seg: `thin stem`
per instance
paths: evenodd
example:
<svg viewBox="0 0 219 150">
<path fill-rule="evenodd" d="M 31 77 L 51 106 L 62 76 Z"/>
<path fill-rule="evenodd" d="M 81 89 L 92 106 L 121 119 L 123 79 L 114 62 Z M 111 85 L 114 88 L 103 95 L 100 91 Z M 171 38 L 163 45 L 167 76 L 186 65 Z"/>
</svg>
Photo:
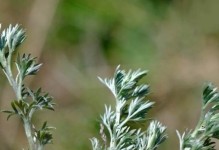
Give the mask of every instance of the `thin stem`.
<svg viewBox="0 0 219 150">
<path fill-rule="evenodd" d="M 116 148 L 116 140 L 113 138 L 112 140 L 111 138 L 110 147 L 109 149 L 111 150 L 115 150 Z"/>
<path fill-rule="evenodd" d="M 32 134 L 32 130 L 30 121 L 27 119 L 23 119 L 24 127 L 25 131 L 28 141 L 30 150 L 35 150 L 35 148 L 36 150 L 35 145 Z"/>
<path fill-rule="evenodd" d="M 115 146 L 116 141 L 115 140 L 114 134 L 113 134 L 110 126 L 106 125 L 107 128 L 109 132 L 110 136 L 110 149 L 113 149 Z M 113 132 L 114 132 L 114 131 L 113 130 Z"/>
<path fill-rule="evenodd" d="M 17 97 L 17 87 L 16 83 L 13 78 L 12 72 L 9 67 L 8 69 L 8 66 L 10 65 L 7 65 L 4 69 L 6 70 L 3 70 L 8 80 L 14 91 Z"/>
<path fill-rule="evenodd" d="M 22 89 L 22 80 L 23 82 L 22 77 L 20 73 L 19 78 L 17 85 L 17 96 L 18 100 L 21 100 L 22 98 L 22 91 L 21 93 Z"/>
<path fill-rule="evenodd" d="M 205 113 L 204 108 L 202 107 L 199 121 L 195 129 L 191 135 L 191 137 L 195 137 L 197 135 L 198 131 L 198 130 L 201 126 L 203 122 Z"/>
<path fill-rule="evenodd" d="M 116 110 L 116 114 L 115 127 L 117 127 L 120 123 L 120 119 L 121 111 L 119 106 L 118 108 L 118 103 L 119 103 L 117 99 L 116 102 L 116 107 L 117 105 Z"/>
<path fill-rule="evenodd" d="M 43 150 L 43 145 L 39 144 L 41 145 L 39 145 L 37 150 Z"/>
<path fill-rule="evenodd" d="M 22 99 L 21 92 L 22 91 L 18 90 L 18 89 L 19 84 L 18 86 L 16 82 L 14 79 L 11 67 L 11 59 L 12 55 L 13 54 L 9 53 L 6 63 L 6 67 L 3 69 L 5 69 L 4 71 L 8 80 L 14 91 L 18 100 L 21 100 Z"/>
<path fill-rule="evenodd" d="M 183 150 L 183 141 L 184 140 L 180 139 L 180 150 Z"/>
</svg>

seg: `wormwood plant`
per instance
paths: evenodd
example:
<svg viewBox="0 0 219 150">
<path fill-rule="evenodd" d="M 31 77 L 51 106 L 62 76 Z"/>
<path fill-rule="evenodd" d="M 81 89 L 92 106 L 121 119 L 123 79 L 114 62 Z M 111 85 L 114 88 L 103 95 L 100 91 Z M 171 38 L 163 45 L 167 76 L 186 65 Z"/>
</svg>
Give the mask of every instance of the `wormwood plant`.
<svg viewBox="0 0 219 150">
<path fill-rule="evenodd" d="M 18 46 L 25 40 L 25 33 L 23 29 L 22 30 L 18 24 L 14 26 L 10 25 L 7 29 L 3 30 L 0 35 L 0 65 L 12 88 L 16 96 L 15 100 L 11 100 L 11 110 L 5 110 L 1 111 L 8 114 L 7 119 L 16 114 L 22 121 L 27 139 L 29 144 L 29 150 L 43 150 L 45 145 L 52 142 L 52 135 L 50 131 L 53 127 L 48 126 L 45 121 L 40 129 L 36 129 L 32 121 L 32 117 L 36 111 L 45 109 L 54 110 L 53 105 L 54 107 L 53 99 L 48 93 L 42 92 L 41 88 L 34 91 L 29 88 L 25 86 L 24 82 L 25 78 L 31 75 L 36 75 L 42 65 L 37 63 L 35 58 L 28 54 L 24 54 L 20 55 L 17 51 Z M 17 72 L 12 72 L 12 68 L 15 64 Z"/>
<path fill-rule="evenodd" d="M 219 106 L 219 92 L 218 92 L 216 87 L 215 87 L 210 83 L 204 88 L 203 92 L 202 101 L 202 106 L 200 118 L 198 123 L 195 129 L 187 132 L 184 132 L 181 136 L 177 130 L 177 132 L 180 142 L 180 150 L 215 150 L 215 142 L 212 142 L 212 139 L 219 139 L 219 112 L 218 114 Z"/>
<path fill-rule="evenodd" d="M 166 127 L 156 120 L 152 120 L 149 125 L 146 131 L 142 131 L 142 129 L 138 128 L 134 128 L 130 126 L 130 123 L 136 122 L 134 123 L 145 121 L 148 110 L 153 106 L 154 102 L 145 99 L 149 92 L 149 86 L 145 84 L 140 84 L 139 80 L 147 74 L 147 72 L 139 70 L 135 71 L 128 71 L 127 73 L 118 66 L 115 72 L 113 78 L 109 79 L 103 79 L 99 78 L 101 82 L 109 88 L 113 95 L 115 99 L 115 107 L 109 106 L 105 106 L 105 113 L 101 117 L 100 131 L 101 141 L 96 138 L 92 138 L 91 141 L 93 150 L 156 150 L 160 144 L 166 140 L 167 136 L 165 132 Z M 219 92 L 217 92 L 217 88 L 210 83 L 205 86 L 203 91 L 202 102 L 202 106 L 200 118 L 198 123 L 194 130 L 189 130 L 188 132 L 184 132 L 181 136 L 177 130 L 177 134 L 179 138 L 179 150 L 215 150 L 215 142 L 212 142 L 212 139 L 219 139 Z"/>
<path fill-rule="evenodd" d="M 139 70 L 135 71 L 130 70 L 127 74 L 124 70 L 122 70 L 118 67 L 115 72 L 113 79 L 104 79 L 99 78 L 101 82 L 105 84 L 111 91 L 115 99 L 116 104 L 114 109 L 110 106 L 105 106 L 105 113 L 101 117 L 101 128 L 100 133 L 102 138 L 103 144 L 96 138 L 91 139 L 93 150 L 156 150 L 157 148 L 167 137 L 165 133 L 166 127 L 157 121 L 151 121 L 147 130 L 143 131 L 139 128 L 133 128 L 127 124 L 133 122 L 137 123 L 146 120 L 146 114 L 153 105 L 155 103 L 145 99 L 149 92 L 149 86 L 145 84 L 140 84 L 139 80 L 147 74 L 147 72 Z"/>
<path fill-rule="evenodd" d="M 154 104 L 146 98 L 149 93 L 149 85 L 140 83 L 140 81 L 148 72 L 139 70 L 133 71 L 131 70 L 127 72 L 117 67 L 117 68 L 112 79 L 98 79 L 109 88 L 115 99 L 115 107 L 109 106 L 105 106 L 105 113 L 101 116 L 100 131 L 101 140 L 94 138 L 91 139 L 92 147 L 93 150 L 156 150 L 162 142 L 163 142 L 167 139 L 166 128 L 158 121 L 147 118 L 147 114 Z M 36 129 L 32 121 L 32 117 L 36 111 L 44 109 L 54 110 L 53 98 L 48 93 L 42 92 L 41 88 L 33 90 L 24 85 L 25 78 L 31 75 L 36 75 L 42 65 L 37 63 L 35 57 L 33 57 L 29 54 L 24 54 L 20 55 L 17 51 L 18 46 L 24 41 L 26 32 L 17 25 L 13 26 L 11 25 L 0 33 L 0 66 L 8 80 L 15 94 L 16 99 L 11 101 L 11 110 L 3 110 L 1 111 L 8 114 L 7 119 L 16 114 L 22 121 L 29 145 L 29 150 L 43 150 L 44 146 L 52 142 L 52 135 L 51 130 L 53 127 L 48 126 L 45 121 L 40 129 Z M 216 88 L 210 83 L 205 86 L 203 92 L 201 113 L 199 121 L 195 129 L 184 132 L 181 136 L 177 130 L 177 134 L 179 138 L 179 150 L 215 150 L 215 142 L 211 141 L 214 139 L 219 139 L 219 93 Z M 142 123 L 146 121 L 150 121 L 146 130 L 139 128 L 137 123 Z M 12 71 L 12 66 L 16 66 L 16 71 Z M 135 126 L 130 125 L 135 122 Z"/>
</svg>

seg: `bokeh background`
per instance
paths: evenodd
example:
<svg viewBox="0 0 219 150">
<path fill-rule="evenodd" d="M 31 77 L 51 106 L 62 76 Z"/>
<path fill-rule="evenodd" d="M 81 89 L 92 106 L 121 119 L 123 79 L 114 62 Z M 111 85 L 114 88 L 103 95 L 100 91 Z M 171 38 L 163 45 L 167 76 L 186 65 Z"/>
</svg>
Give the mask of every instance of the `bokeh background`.
<svg viewBox="0 0 219 150">
<path fill-rule="evenodd" d="M 91 149 L 89 138 L 98 137 L 99 129 L 98 123 L 100 114 L 104 112 L 104 104 L 114 104 L 113 98 L 109 91 L 98 81 L 97 76 L 104 77 L 110 77 L 119 63 L 123 69 L 138 69 L 149 70 L 149 75 L 143 80 L 151 85 L 151 95 L 147 98 L 157 102 L 149 116 L 157 119 L 167 126 L 168 140 L 158 149 L 178 149 L 178 141 L 175 130 L 182 132 L 195 126 L 199 117 L 201 95 L 204 84 L 210 81 L 219 86 L 219 0 L 213 0 L 0 0 L 0 22 L 4 28 L 11 24 L 20 23 L 26 30 L 27 38 L 19 51 L 33 54 L 44 64 L 38 75 L 28 79 L 27 83 L 33 88 L 41 87 L 52 95 L 57 103 L 55 112 L 46 111 L 40 112 L 34 117 L 34 121 L 38 127 L 45 120 L 57 128 L 54 132 L 54 143 L 45 148 L 49 150 L 86 150 Z M 13 116 L 8 122 L 5 114 L 0 114 L 0 150 L 7 150 L 28 149 L 22 126 L 19 119 Z M 0 108 L 7 108 L 14 96 L 2 72 L 0 82 Z"/>
</svg>

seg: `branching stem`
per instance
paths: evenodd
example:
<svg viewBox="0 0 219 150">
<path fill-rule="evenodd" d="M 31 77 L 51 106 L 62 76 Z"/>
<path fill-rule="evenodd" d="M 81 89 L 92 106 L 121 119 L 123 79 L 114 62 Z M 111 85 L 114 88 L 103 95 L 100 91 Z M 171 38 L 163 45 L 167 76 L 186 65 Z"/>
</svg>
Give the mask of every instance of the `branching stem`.
<svg viewBox="0 0 219 150">
<path fill-rule="evenodd" d="M 30 55 L 23 54 L 21 58 L 20 55 L 17 55 L 17 59 L 15 59 L 15 63 L 17 68 L 17 74 L 15 78 L 12 69 L 12 63 L 13 63 L 12 59 L 14 55 L 18 46 L 24 41 L 25 37 L 25 31 L 18 25 L 13 26 L 11 25 L 0 34 L 0 66 L 7 78 L 11 87 L 12 87 L 14 92 L 16 96 L 16 100 L 12 101 L 11 104 L 12 110 L 5 110 L 1 112 L 8 113 L 8 119 L 13 115 L 18 115 L 22 119 L 25 132 L 29 145 L 29 150 L 42 150 L 45 145 L 52 142 L 52 134 L 48 131 L 52 129 L 52 127 L 47 126 L 47 122 L 45 122 L 40 130 L 33 129 L 32 122 L 31 118 L 34 112 L 41 109 L 45 109 L 54 110 L 52 101 L 52 97 L 47 93 L 43 93 L 40 88 L 35 92 L 27 87 L 23 86 L 24 82 L 24 78 L 29 75 L 35 75 L 39 70 L 42 64 L 37 64 L 35 58 L 31 58 Z M 0 27 L 1 29 L 1 24 Z"/>
</svg>

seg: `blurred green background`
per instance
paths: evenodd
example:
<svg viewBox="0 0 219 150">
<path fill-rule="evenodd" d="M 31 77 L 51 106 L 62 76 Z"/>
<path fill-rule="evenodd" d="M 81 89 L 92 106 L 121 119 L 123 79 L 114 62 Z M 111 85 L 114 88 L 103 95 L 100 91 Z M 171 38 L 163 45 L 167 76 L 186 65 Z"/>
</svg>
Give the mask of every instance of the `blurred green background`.
<svg viewBox="0 0 219 150">
<path fill-rule="evenodd" d="M 49 145 L 45 149 L 60 150 L 86 150 L 91 149 L 89 138 L 98 137 L 100 115 L 104 110 L 104 104 L 114 104 L 113 98 L 109 91 L 98 81 L 97 76 L 104 77 L 112 76 L 114 70 L 119 63 L 124 69 L 136 69 L 140 68 L 149 70 L 149 75 L 143 80 L 151 85 L 151 95 L 147 98 L 157 102 L 149 116 L 157 119 L 167 126 L 169 138 L 159 149 L 178 149 L 178 140 L 175 132 L 177 128 L 181 132 L 195 127 L 199 117 L 201 93 L 204 83 L 210 81 L 219 87 L 219 20 L 218 16 L 219 10 L 219 0 L 214 0 L 0 0 L 0 22 L 4 28 L 11 24 L 19 23 L 26 29 L 27 39 L 21 47 L 20 51 L 33 54 L 44 64 L 38 75 L 26 81 L 32 88 L 41 87 L 52 95 L 57 103 L 55 112 L 44 111 L 37 114 L 34 118 L 37 127 L 45 120 L 57 128 L 54 132 L 54 144 Z M 23 145 L 27 145 L 22 126 L 19 119 L 13 116 L 8 122 L 5 114 L 0 114 L 0 150 L 15 150 L 23 148 L 28 149 Z M 0 108 L 7 108 L 14 96 L 2 72 L 1 74 L 0 83 Z"/>
</svg>

